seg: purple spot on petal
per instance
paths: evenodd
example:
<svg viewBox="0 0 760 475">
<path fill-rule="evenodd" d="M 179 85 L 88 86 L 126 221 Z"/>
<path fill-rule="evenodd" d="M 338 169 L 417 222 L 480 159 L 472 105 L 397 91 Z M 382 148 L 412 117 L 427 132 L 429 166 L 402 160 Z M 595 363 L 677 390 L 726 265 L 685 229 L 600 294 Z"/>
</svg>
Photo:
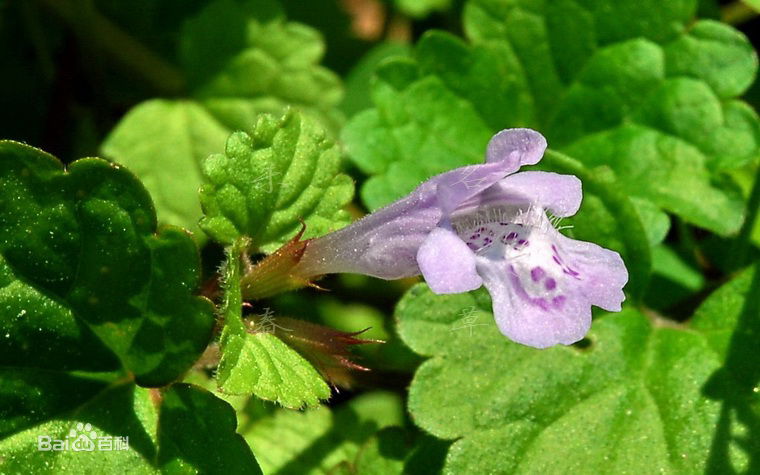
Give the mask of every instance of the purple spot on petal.
<svg viewBox="0 0 760 475">
<path fill-rule="evenodd" d="M 531 277 L 534 282 L 539 282 L 546 274 L 544 270 L 540 267 L 536 267 L 531 270 Z"/>
<path fill-rule="evenodd" d="M 519 239 L 521 240 L 518 240 L 518 244 L 520 245 L 524 245 L 527 241 L 523 239 Z"/>
<path fill-rule="evenodd" d="M 512 240 L 517 237 L 517 233 L 515 232 L 510 232 L 506 237 L 507 240 Z"/>
<path fill-rule="evenodd" d="M 545 288 L 550 291 L 556 288 L 556 281 L 552 278 L 548 278 L 545 282 Z"/>
<path fill-rule="evenodd" d="M 552 299 L 552 304 L 556 307 L 558 308 L 562 306 L 566 300 L 566 296 L 562 295 L 558 295 Z"/>
<path fill-rule="evenodd" d="M 561 266 L 562 266 L 562 263 L 560 259 L 555 255 L 553 258 L 554 262 Z"/>
<path fill-rule="evenodd" d="M 547 301 L 543 298 L 534 298 L 536 299 L 532 299 L 532 302 L 539 307 L 544 310 L 549 310 L 549 305 Z"/>
</svg>

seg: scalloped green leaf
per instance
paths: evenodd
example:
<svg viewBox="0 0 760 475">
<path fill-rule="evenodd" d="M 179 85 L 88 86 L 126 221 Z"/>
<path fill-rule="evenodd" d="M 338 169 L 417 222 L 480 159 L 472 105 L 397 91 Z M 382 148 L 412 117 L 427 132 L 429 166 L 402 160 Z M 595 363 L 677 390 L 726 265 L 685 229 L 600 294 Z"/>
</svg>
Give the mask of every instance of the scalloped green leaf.
<svg viewBox="0 0 760 475">
<path fill-rule="evenodd" d="M 182 68 L 190 88 L 186 98 L 166 100 L 153 99 L 134 106 L 110 133 L 101 146 L 104 155 L 134 170 L 154 197 L 160 222 L 179 225 L 195 231 L 202 214 L 197 202 L 197 190 L 204 182 L 200 164 L 209 154 L 222 152 L 227 135 L 236 130 L 249 130 L 260 113 L 281 114 L 288 106 L 293 106 L 334 132 L 343 121 L 337 107 L 343 94 L 339 77 L 318 64 L 324 53 L 323 41 L 318 32 L 306 26 L 286 21 L 276 3 L 268 1 L 215 0 L 185 22 L 182 32 L 180 54 Z"/>
<path fill-rule="evenodd" d="M 380 43 L 364 54 L 345 76 L 345 95 L 340 106 L 341 110 L 349 117 L 372 106 L 372 102 L 370 94 L 372 77 L 379 64 L 391 57 L 406 57 L 410 52 L 411 48 L 407 43 L 393 42 L 389 41 Z"/>
<path fill-rule="evenodd" d="M 220 341 L 221 349 L 221 358 L 217 372 L 217 385 L 221 392 L 233 395 L 254 395 L 260 398 L 276 402 L 288 408 L 299 408 L 317 405 L 320 401 L 330 398 L 331 390 L 316 369 L 305 359 L 273 334 L 265 332 L 249 333 L 242 319 L 242 301 L 240 285 L 241 271 L 241 257 L 245 252 L 245 247 L 240 240 L 227 250 L 227 259 L 224 270 L 224 289 L 225 301 L 223 310 L 224 324 Z"/>
<path fill-rule="evenodd" d="M 57 159 L 33 147 L 3 140 L 0 145 L 0 332 L 3 341 L 0 351 L 0 473 L 60 473 L 68 471 L 156 473 L 156 393 L 133 384 L 163 386 L 185 373 L 210 341 L 213 322 L 213 307 L 206 299 L 193 296 L 199 282 L 199 256 L 194 241 L 182 230 L 169 228 L 156 232 L 155 217 L 149 195 L 131 173 L 96 157 L 79 160 L 65 168 Z M 74 442 L 83 436 L 93 449 L 74 450 Z M 51 450 L 54 438 L 70 445 L 60 450 Z"/>
<path fill-rule="evenodd" d="M 152 99 L 137 105 L 128 112 L 111 132 L 102 145 L 102 154 L 126 166 L 135 173 L 150 192 L 156 204 L 160 222 L 183 226 L 193 231 L 200 241 L 206 236 L 199 231 L 197 223 L 202 214 L 197 199 L 197 192 L 202 182 L 201 162 L 208 156 L 223 150 L 224 144 L 231 131 L 194 101 L 180 101 L 160 99 Z"/>
<path fill-rule="evenodd" d="M 109 385 L 101 381 L 100 390 L 92 393 L 86 398 L 76 401 L 66 410 L 45 417 L 5 438 L 0 441 L 0 472 L 5 473 L 28 473 L 51 474 L 70 472 L 84 472 L 153 474 L 158 473 L 154 464 L 157 451 L 156 442 L 156 433 L 158 414 L 149 390 L 125 382 Z M 72 388 L 85 388 L 82 381 L 73 380 L 58 388 L 47 387 L 49 397 L 59 393 L 63 397 L 73 392 Z M 73 450 L 75 441 L 80 441 L 82 450 Z M 9 381 L 2 375 L 3 386 Z M 54 440 L 64 441 L 59 446 Z M 52 450 L 55 443 L 59 450 Z"/>
<path fill-rule="evenodd" d="M 228 140 L 224 154 L 213 155 L 204 162 L 203 169 L 209 183 L 202 187 L 200 196 L 205 215 L 201 222 L 201 228 L 216 241 L 227 244 L 242 236 L 251 237 L 254 247 L 270 253 L 295 235 L 304 220 L 306 227 L 305 238 L 321 235 L 346 225 L 350 220 L 348 213 L 342 209 L 353 197 L 353 181 L 346 175 L 340 173 L 340 151 L 315 121 L 294 111 L 288 111 L 280 120 L 270 115 L 261 115 L 249 132 L 236 132 Z"/>
<path fill-rule="evenodd" d="M 465 7 L 464 23 L 469 43 L 442 32 L 427 32 L 417 44 L 412 58 L 387 62 L 378 68 L 372 93 L 375 107 L 352 118 L 342 135 L 352 160 L 370 177 L 360 192 L 365 203 L 373 210 L 411 191 L 421 181 L 444 170 L 481 161 L 489 137 L 502 128 L 528 126 L 544 133 L 551 147 L 567 153 L 591 166 L 606 165 L 614 171 L 621 188 L 632 196 L 680 216 L 692 223 L 724 235 L 737 231 L 742 221 L 741 199 L 717 181 L 719 171 L 740 167 L 756 155 L 760 146 L 760 124 L 754 110 L 735 98 L 749 88 L 757 71 L 757 56 L 745 37 L 729 26 L 706 20 L 693 22 L 696 1 L 682 0 L 665 4 L 627 0 L 534 2 L 527 0 L 470 0 Z M 644 147 L 643 160 L 631 143 L 635 140 Z"/>
<path fill-rule="evenodd" d="M 456 439 L 448 453 L 444 473 L 505 473 L 632 472 L 699 473 L 751 472 L 757 462 L 760 397 L 758 393 L 760 356 L 756 350 L 756 336 L 760 330 L 760 306 L 754 297 L 760 290 L 760 272 L 748 271 L 714 293 L 697 312 L 691 325 L 681 326 L 628 309 L 596 319 L 584 345 L 537 350 L 512 343 L 499 333 L 490 311 L 490 300 L 485 292 L 444 296 L 432 294 L 423 283 L 411 289 L 396 308 L 401 336 L 415 352 L 432 357 L 417 370 L 409 393 L 409 409 L 416 424 L 439 438 Z"/>
<path fill-rule="evenodd" d="M 159 386 L 171 382 L 188 369 L 207 346 L 213 326 L 213 307 L 208 300 L 194 295 L 200 280 L 198 249 L 190 236 L 181 229 L 168 228 L 157 231 L 155 217 L 150 197 L 137 179 L 125 169 L 96 158 L 81 159 L 64 168 L 58 160 L 42 151 L 19 143 L 5 141 L 0 143 L 0 269 L 3 275 L 0 298 L 6 303 L 0 321 L 6 343 L 0 351 L 0 366 L 60 372 L 114 370 L 122 367 L 142 385 Z"/>
<path fill-rule="evenodd" d="M 236 432 L 237 422 L 235 412 L 230 405 L 202 388 L 187 384 L 176 384 L 163 394 L 159 423 L 158 439 L 160 447 L 158 454 L 158 462 L 163 472 L 174 473 L 233 473 L 262 474 L 261 469 L 245 440 Z"/>
<path fill-rule="evenodd" d="M 277 402 L 285 407 L 297 409 L 306 406 L 313 406 L 330 397 L 330 389 L 317 371 L 305 359 L 274 335 L 266 333 L 238 336 L 228 335 L 225 344 L 224 366 L 220 366 L 218 377 L 220 391 L 231 394 L 253 394 L 263 399 Z"/>
<path fill-rule="evenodd" d="M 25 473 L 54 474 L 70 472 L 83 473 L 208 473 L 226 470 L 235 473 L 262 473 L 253 455 L 241 436 L 237 435 L 235 413 L 229 405 L 205 390 L 185 384 L 174 384 L 162 392 L 141 388 L 122 380 L 109 385 L 102 383 L 99 390 L 86 399 L 75 402 L 65 411 L 51 415 L 0 440 L 0 472 L 5 473 Z M 72 393 L 66 387 L 57 389 L 62 396 Z M 70 381 L 72 385 L 83 387 L 82 381 Z"/>
<path fill-rule="evenodd" d="M 573 156 L 584 157 L 584 161 L 591 166 L 608 164 L 606 157 L 613 155 L 625 160 L 626 171 L 618 170 L 621 186 L 626 191 L 632 194 L 631 187 L 636 186 L 638 196 L 645 196 L 647 200 L 696 224 L 721 232 L 738 230 L 743 220 L 741 200 L 733 194 L 701 185 L 710 178 L 696 149 L 670 136 L 659 134 L 645 127 L 634 125 L 624 125 L 613 131 L 592 135 L 578 141 L 568 148 Z M 699 190 L 699 195 L 694 195 L 693 190 Z M 683 190 L 692 190 L 687 194 Z"/>
</svg>

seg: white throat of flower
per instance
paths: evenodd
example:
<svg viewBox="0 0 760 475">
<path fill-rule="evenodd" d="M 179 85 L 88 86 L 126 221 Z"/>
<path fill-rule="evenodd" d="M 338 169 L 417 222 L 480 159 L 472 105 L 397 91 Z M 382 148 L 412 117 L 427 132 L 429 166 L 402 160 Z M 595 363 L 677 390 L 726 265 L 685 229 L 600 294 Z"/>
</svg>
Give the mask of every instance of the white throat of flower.
<svg viewBox="0 0 760 475">
<path fill-rule="evenodd" d="M 478 268 L 490 273 L 494 271 L 494 267 L 501 269 L 517 295 L 544 310 L 562 307 L 567 299 L 568 287 L 575 280 L 581 280 L 581 275 L 572 266 L 560 248 L 556 238 L 555 223 L 547 217 L 543 208 L 535 204 L 526 207 L 506 206 L 496 206 L 452 217 L 452 226 L 459 236 L 477 256 Z"/>
</svg>

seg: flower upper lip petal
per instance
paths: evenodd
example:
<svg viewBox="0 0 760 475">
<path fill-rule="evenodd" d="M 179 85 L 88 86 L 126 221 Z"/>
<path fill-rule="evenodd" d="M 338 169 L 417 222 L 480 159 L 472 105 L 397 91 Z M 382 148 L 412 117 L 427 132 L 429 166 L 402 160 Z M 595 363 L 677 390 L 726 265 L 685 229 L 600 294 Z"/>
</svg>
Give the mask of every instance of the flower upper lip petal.
<svg viewBox="0 0 760 475">
<path fill-rule="evenodd" d="M 507 175 L 516 171 L 521 165 L 537 163 L 546 147 L 546 141 L 538 132 L 528 129 L 507 129 L 495 135 L 488 144 L 487 163 L 458 168 L 435 176 L 426 181 L 405 197 L 367 216 L 345 228 L 313 240 L 304 254 L 300 265 L 302 273 L 312 275 L 342 272 L 359 273 L 387 279 L 394 279 L 419 275 L 420 271 L 416 261 L 417 252 L 429 233 L 442 221 L 447 223 L 449 214 L 463 201 L 492 186 Z"/>
<path fill-rule="evenodd" d="M 514 170 L 524 165 L 534 165 L 540 161 L 547 147 L 546 139 L 539 133 L 531 129 L 523 128 L 515 128 L 511 129 L 505 129 L 494 135 L 487 146 L 486 161 L 489 162 L 502 161 L 516 153 L 518 163 Z"/>
</svg>

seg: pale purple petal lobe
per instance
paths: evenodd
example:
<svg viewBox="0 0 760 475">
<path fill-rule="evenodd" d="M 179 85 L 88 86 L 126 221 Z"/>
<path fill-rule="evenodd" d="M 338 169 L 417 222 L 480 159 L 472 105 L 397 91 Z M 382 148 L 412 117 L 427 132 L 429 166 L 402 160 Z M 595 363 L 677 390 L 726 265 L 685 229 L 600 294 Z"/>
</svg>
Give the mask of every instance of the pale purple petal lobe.
<svg viewBox="0 0 760 475">
<path fill-rule="evenodd" d="M 548 209 L 556 216 L 565 217 L 574 215 L 579 209 L 582 199 L 582 187 L 581 182 L 576 176 L 540 171 L 526 171 L 513 174 L 501 180 L 495 188 L 506 196 L 522 196 L 529 201 Z M 488 190 L 493 193 L 496 190 Z"/>
<path fill-rule="evenodd" d="M 465 292 L 479 288 L 482 284 L 482 280 L 477 272 L 475 262 L 475 255 L 470 249 L 452 230 L 443 228 L 436 228 L 428 236 L 417 252 L 417 261 L 421 272 L 432 291 L 439 294 L 458 293 Z"/>
<path fill-rule="evenodd" d="M 537 348 L 545 348 L 559 344 L 569 345 L 578 341 L 584 337 L 590 327 L 591 321 L 591 312 L 589 304 L 572 293 L 560 293 L 552 296 L 531 293 L 518 273 L 505 260 L 493 260 L 486 257 L 477 257 L 477 267 L 485 285 L 491 296 L 494 315 L 498 328 L 505 336 L 518 343 Z"/>
<path fill-rule="evenodd" d="M 470 198 L 484 191 L 508 175 L 515 172 L 523 165 L 537 163 L 541 159 L 546 148 L 546 141 L 542 135 L 530 129 L 506 129 L 495 135 L 489 142 L 485 164 L 463 167 L 439 176 L 438 185 L 438 201 L 446 217 L 460 204 Z"/>
<path fill-rule="evenodd" d="M 625 297 L 622 289 L 628 281 L 628 272 L 622 259 L 618 253 L 601 247 L 593 243 L 571 239 L 556 232 L 555 238 L 559 247 L 566 256 L 565 258 L 570 264 L 569 272 L 578 274 L 579 284 L 579 290 L 590 303 L 609 311 L 620 311 Z"/>
<path fill-rule="evenodd" d="M 627 272 L 618 254 L 593 244 L 569 239 L 552 227 L 541 207 L 532 206 L 529 211 L 501 218 L 515 222 L 503 221 L 478 224 L 459 230 L 459 237 L 470 246 L 476 254 L 476 269 L 492 297 L 495 318 L 502 333 L 517 342 L 539 348 L 560 344 L 571 344 L 581 339 L 588 330 L 591 320 L 591 306 L 596 305 L 609 310 L 619 310 L 624 296 L 622 289 L 627 280 Z"/>
<path fill-rule="evenodd" d="M 514 168 L 515 170 L 524 165 L 532 165 L 538 163 L 541 159 L 547 146 L 546 139 L 539 133 L 531 129 L 521 128 L 503 130 L 495 135 L 490 141 L 487 147 L 486 160 L 487 163 L 502 161 L 516 162 Z"/>
<path fill-rule="evenodd" d="M 445 217 L 450 215 L 460 203 L 482 192 L 501 180 L 507 175 L 517 170 L 512 161 L 502 161 L 480 165 L 475 165 L 464 167 L 437 177 L 436 183 L 437 187 L 437 201 Z"/>
</svg>

